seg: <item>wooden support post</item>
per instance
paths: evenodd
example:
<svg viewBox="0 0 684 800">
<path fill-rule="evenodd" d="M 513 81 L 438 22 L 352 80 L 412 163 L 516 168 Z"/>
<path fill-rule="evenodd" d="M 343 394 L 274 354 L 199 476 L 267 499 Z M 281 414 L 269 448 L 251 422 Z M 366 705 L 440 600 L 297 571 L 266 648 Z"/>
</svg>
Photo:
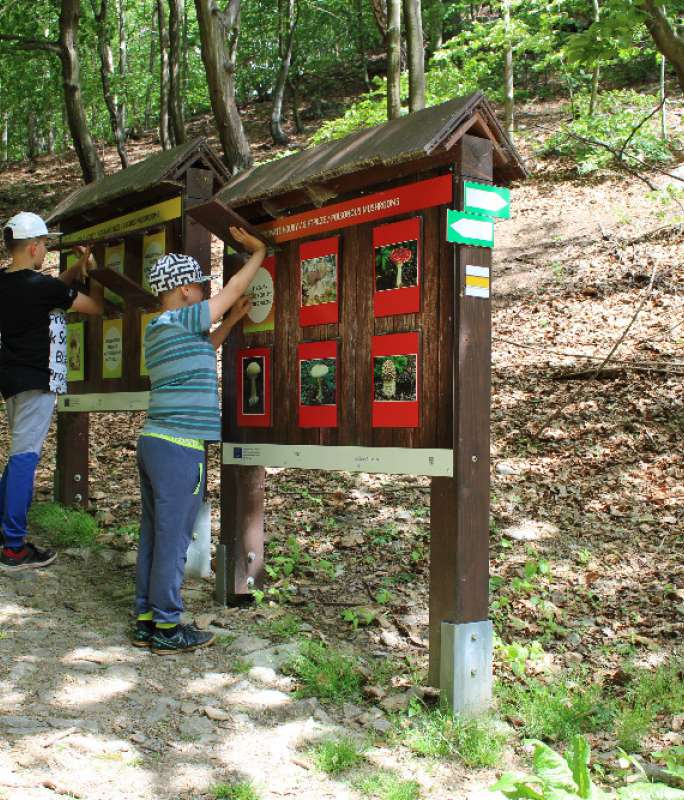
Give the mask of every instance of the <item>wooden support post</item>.
<svg viewBox="0 0 684 800">
<path fill-rule="evenodd" d="M 491 267 L 491 250 L 477 247 L 453 246 L 453 259 L 455 295 L 454 304 L 453 421 L 454 478 L 433 478 L 431 503 L 430 650 L 429 680 L 432 685 L 439 686 L 443 645 L 452 647 L 452 652 L 443 654 L 449 660 L 465 639 L 458 630 L 443 642 L 442 625 L 448 623 L 457 628 L 475 623 L 481 624 L 474 629 L 468 628 L 468 642 L 485 646 L 492 639 L 488 619 L 488 583 L 489 485 L 491 354 L 491 299 L 465 295 L 465 265 Z M 462 208 L 462 178 L 471 177 L 483 182 L 492 180 L 492 145 L 488 140 L 464 135 L 455 179 L 458 208 Z M 455 656 L 463 663 L 478 663 L 478 667 L 468 667 L 468 678 L 481 689 L 483 681 L 491 683 L 491 666 L 489 676 L 481 674 L 487 667 L 487 657 L 480 653 L 473 662 L 472 654 L 462 651 Z M 457 688 L 481 703 L 483 694 L 474 686 Z M 452 704 L 458 709 L 476 710 L 466 697 Z"/>
<path fill-rule="evenodd" d="M 224 552 L 226 572 L 225 578 L 226 594 L 224 602 L 235 603 L 263 585 L 264 543 L 264 507 L 265 469 L 261 467 L 244 467 L 224 465 L 221 472 L 221 533 L 220 544 L 226 548 Z"/>
<path fill-rule="evenodd" d="M 86 508 L 88 501 L 89 413 L 70 413 L 57 413 L 57 445 L 55 481 L 55 500 L 66 506 L 77 506 Z"/>
<path fill-rule="evenodd" d="M 263 584 L 264 540 L 264 511 L 265 469 L 261 467 L 246 467 L 223 465 L 221 471 L 221 528 L 216 580 L 216 601 L 226 603 L 235 603 L 251 594 L 252 590 L 261 588 Z M 240 442 L 241 433 L 236 424 L 237 392 L 235 369 L 237 351 L 244 345 L 241 330 L 234 330 L 223 347 L 223 441 Z M 236 255 L 225 255 L 224 260 L 224 283 L 243 265 L 243 259 Z"/>
</svg>

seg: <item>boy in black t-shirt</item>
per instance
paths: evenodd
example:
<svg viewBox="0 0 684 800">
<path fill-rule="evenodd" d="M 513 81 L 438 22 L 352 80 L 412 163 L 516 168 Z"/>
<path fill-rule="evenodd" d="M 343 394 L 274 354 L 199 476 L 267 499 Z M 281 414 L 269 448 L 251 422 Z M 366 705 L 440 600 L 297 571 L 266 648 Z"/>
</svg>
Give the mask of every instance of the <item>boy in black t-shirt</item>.
<svg viewBox="0 0 684 800">
<path fill-rule="evenodd" d="M 94 264 L 88 249 L 79 247 L 79 261 L 57 279 L 37 272 L 45 260 L 48 231 L 43 220 L 35 213 L 21 212 L 10 219 L 3 230 L 3 238 L 12 260 L 9 267 L 0 271 L 0 392 L 5 401 L 11 439 L 9 457 L 0 481 L 0 521 L 2 526 L 3 546 L 0 555 L 0 571 L 11 572 L 46 566 L 57 558 L 54 551 L 41 549 L 27 541 L 27 517 L 32 498 L 35 472 L 52 417 L 57 394 L 66 393 L 66 310 L 70 308 L 83 314 L 102 314 L 103 304 L 81 293 L 73 286 Z"/>
</svg>

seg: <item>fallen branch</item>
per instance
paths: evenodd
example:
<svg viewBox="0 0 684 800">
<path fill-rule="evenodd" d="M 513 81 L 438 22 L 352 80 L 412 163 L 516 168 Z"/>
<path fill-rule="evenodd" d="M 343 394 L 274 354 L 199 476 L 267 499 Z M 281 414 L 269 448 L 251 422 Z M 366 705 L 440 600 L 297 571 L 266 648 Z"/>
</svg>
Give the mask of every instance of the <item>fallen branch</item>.
<svg viewBox="0 0 684 800">
<path fill-rule="evenodd" d="M 648 762 L 639 756 L 634 756 L 634 759 L 644 772 L 649 779 L 665 784 L 671 787 L 684 789 L 684 778 L 679 777 L 664 769 Z"/>
</svg>

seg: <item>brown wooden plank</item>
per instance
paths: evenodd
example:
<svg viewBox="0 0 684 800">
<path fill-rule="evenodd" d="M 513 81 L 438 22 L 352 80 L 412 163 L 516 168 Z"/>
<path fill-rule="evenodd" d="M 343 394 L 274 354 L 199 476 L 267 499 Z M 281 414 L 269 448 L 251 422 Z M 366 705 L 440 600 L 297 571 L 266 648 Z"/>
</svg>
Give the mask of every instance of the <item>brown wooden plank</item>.
<svg viewBox="0 0 684 800">
<path fill-rule="evenodd" d="M 98 267 L 89 274 L 101 285 L 123 297 L 127 304 L 150 311 L 158 310 L 160 304 L 157 297 L 126 276 L 106 267 Z"/>
<path fill-rule="evenodd" d="M 272 242 L 267 238 L 254 226 L 233 210 L 214 198 L 207 202 L 194 205 L 187 210 L 187 214 L 209 231 L 238 251 L 242 251 L 242 246 L 230 236 L 229 230 L 230 226 L 242 227 L 268 245 L 272 247 Z"/>
<path fill-rule="evenodd" d="M 421 360 L 419 365 L 421 409 L 421 427 L 415 431 L 412 443 L 416 446 L 432 448 L 437 447 L 437 426 L 439 410 L 439 355 L 440 337 L 439 314 L 439 284 L 440 274 L 439 253 L 440 247 L 439 238 L 446 233 L 439 228 L 440 208 L 426 210 L 423 215 L 422 262 L 422 284 L 420 321 L 421 339 Z"/>
<path fill-rule="evenodd" d="M 57 445 L 55 486 L 56 492 L 56 500 L 66 506 L 78 506 L 86 509 L 88 502 L 88 492 L 89 462 L 88 454 L 89 444 L 89 414 L 77 412 L 57 413 Z"/>
<path fill-rule="evenodd" d="M 488 551 L 489 527 L 489 458 L 491 347 L 491 300 L 464 296 L 465 264 L 491 266 L 491 249 L 458 246 L 456 258 L 457 280 L 453 301 L 457 332 L 453 357 L 455 384 L 454 407 L 454 478 L 433 478 L 431 504 L 430 638 L 430 659 L 429 680 L 434 685 L 438 685 L 441 653 L 440 630 L 441 622 L 463 623 L 486 620 L 488 616 L 488 590 L 489 574 Z M 469 142 L 463 142 L 463 163 L 470 165 L 480 151 L 478 142 L 476 153 L 468 153 Z"/>
<path fill-rule="evenodd" d="M 493 152 L 491 140 L 466 134 L 461 141 L 460 146 L 461 159 L 460 172 L 463 177 L 479 179 L 488 182 L 492 182 L 493 170 Z"/>
<path fill-rule="evenodd" d="M 371 408 L 372 392 L 372 372 L 371 343 L 375 330 L 373 311 L 373 290 L 374 274 L 372 266 L 372 235 L 373 223 L 368 223 L 356 229 L 356 245 L 353 259 L 351 253 L 348 261 L 351 269 L 356 268 L 355 279 L 349 276 L 347 281 L 351 289 L 355 284 L 356 296 L 356 319 L 351 321 L 344 339 L 352 344 L 354 351 L 352 357 L 355 361 L 355 393 L 356 419 L 351 431 L 351 441 L 345 441 L 341 444 L 365 446 L 373 446 L 373 434 Z"/>
</svg>

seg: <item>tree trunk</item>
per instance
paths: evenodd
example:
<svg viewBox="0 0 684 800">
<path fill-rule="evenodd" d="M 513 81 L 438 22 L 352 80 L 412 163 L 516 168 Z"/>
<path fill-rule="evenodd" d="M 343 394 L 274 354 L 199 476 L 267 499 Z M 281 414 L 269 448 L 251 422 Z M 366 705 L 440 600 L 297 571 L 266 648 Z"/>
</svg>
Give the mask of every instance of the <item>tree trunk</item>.
<svg viewBox="0 0 684 800">
<path fill-rule="evenodd" d="M 443 35 L 444 9 L 443 0 L 426 0 L 424 14 L 425 27 L 427 34 L 429 54 L 443 46 Z"/>
<path fill-rule="evenodd" d="M 159 38 L 160 70 L 159 130 L 159 136 L 162 149 L 166 150 L 173 146 L 169 120 L 170 79 L 169 68 L 169 39 L 163 0 L 157 0 L 157 15 Z"/>
<path fill-rule="evenodd" d="M 5 163 L 9 160 L 9 149 L 8 145 L 9 141 L 9 113 L 5 112 L 2 117 L 2 134 L 1 139 L 2 145 L 2 158 Z"/>
<path fill-rule="evenodd" d="M 513 50 L 511 38 L 510 0 L 503 0 L 503 9 L 505 36 L 504 69 L 504 80 L 505 96 L 504 103 L 505 125 L 509 138 L 513 139 L 514 117 L 514 94 L 513 71 Z"/>
<path fill-rule="evenodd" d="M 663 4 L 657 0 L 643 0 L 643 6 L 646 13 L 646 25 L 658 50 L 670 63 L 675 71 L 680 88 L 684 91 L 684 40 L 672 26 L 666 15 Z"/>
<path fill-rule="evenodd" d="M 288 75 L 288 85 L 291 93 L 292 101 L 291 99 L 293 116 L 296 130 L 298 134 L 303 132 L 304 128 L 299 109 L 299 95 L 297 82 Z"/>
<path fill-rule="evenodd" d="M 38 153 L 38 146 L 36 128 L 36 118 L 34 109 L 30 109 L 28 113 L 27 122 L 27 157 L 30 162 L 34 161 Z"/>
<path fill-rule="evenodd" d="M 661 112 L 660 116 L 661 130 L 661 137 L 665 142 L 667 139 L 666 103 L 666 85 L 665 81 L 666 65 L 666 58 L 661 54 L 660 61 L 660 94 Z"/>
<path fill-rule="evenodd" d="M 289 142 L 289 138 L 282 129 L 282 115 L 286 84 L 290 68 L 298 13 L 297 0 L 279 0 L 279 48 L 281 62 L 273 93 L 273 102 L 270 126 L 271 135 L 275 144 L 284 145 Z"/>
<path fill-rule="evenodd" d="M 181 25 L 183 9 L 183 0 L 169 0 L 169 33 L 170 49 L 169 72 L 170 82 L 169 109 L 173 138 L 176 145 L 184 143 L 186 139 L 183 115 L 180 73 L 181 47 Z"/>
<path fill-rule="evenodd" d="M 356 24 L 358 48 L 362 79 L 367 90 L 371 88 L 370 80 L 368 72 L 367 55 L 364 24 L 363 13 L 363 0 L 354 0 L 354 5 Z"/>
<path fill-rule="evenodd" d="M 147 85 L 145 98 L 144 127 L 147 131 L 151 126 L 152 112 L 152 91 L 155 60 L 157 49 L 155 41 L 155 29 L 158 29 L 158 13 L 157 0 L 152 0 L 153 5 L 152 10 L 152 18 L 150 30 L 150 49 L 148 67 Z"/>
<path fill-rule="evenodd" d="M 110 43 L 107 23 L 108 7 L 108 0 L 100 0 L 100 7 L 98 12 L 96 0 L 91 0 L 96 24 L 100 62 L 100 70 L 104 101 L 109 115 L 110 125 L 123 170 L 129 165 L 125 142 L 125 134 L 121 124 L 121 120 L 117 97 L 112 89 L 111 80 L 114 69 L 112 49 Z"/>
<path fill-rule="evenodd" d="M 400 34 L 401 0 L 387 0 L 387 33 L 386 38 L 387 60 L 387 113 L 388 119 L 398 118 L 401 114 L 401 88 L 400 84 L 401 72 L 401 49 Z"/>
<path fill-rule="evenodd" d="M 598 61 L 594 66 L 592 74 L 592 80 L 590 100 L 589 111 L 589 117 L 592 118 L 595 112 L 598 93 L 600 70 L 600 65 Z M 600 21 L 600 11 L 599 0 L 593 0 L 594 14 L 594 22 L 597 23 Z"/>
<path fill-rule="evenodd" d="M 228 0 L 225 9 L 221 11 L 214 0 L 195 0 L 200 33 L 201 46 L 212 107 L 226 164 L 234 173 L 253 165 L 249 144 L 244 131 L 235 100 L 235 81 L 236 53 L 239 36 L 240 10 L 240 0 Z"/>
<path fill-rule="evenodd" d="M 80 0 L 62 0 L 62 4 L 59 23 L 59 51 L 62 64 L 65 103 L 70 130 L 85 182 L 89 183 L 98 180 L 104 176 L 104 169 L 89 131 L 84 110 L 80 82 L 80 67 L 76 44 L 76 40 L 80 18 Z"/>
<path fill-rule="evenodd" d="M 371 0 L 371 6 L 373 11 L 373 15 L 383 40 L 386 42 L 388 24 L 386 0 Z"/>
<path fill-rule="evenodd" d="M 406 26 L 408 51 L 409 85 L 409 109 L 412 113 L 425 107 L 425 83 L 424 50 L 421 0 L 404 0 L 404 17 Z"/>
<path fill-rule="evenodd" d="M 127 127 L 127 101 L 125 89 L 128 72 L 128 55 L 127 50 L 126 21 L 124 0 L 116 0 L 118 25 L 119 43 L 119 56 L 118 71 L 121 82 L 122 89 L 119 98 L 119 103 L 118 105 L 120 126 L 124 133 L 124 137 Z"/>
<path fill-rule="evenodd" d="M 54 155 L 55 151 L 56 132 L 54 124 L 51 119 L 47 125 L 46 141 L 47 147 L 47 151 L 48 155 Z"/>
</svg>

